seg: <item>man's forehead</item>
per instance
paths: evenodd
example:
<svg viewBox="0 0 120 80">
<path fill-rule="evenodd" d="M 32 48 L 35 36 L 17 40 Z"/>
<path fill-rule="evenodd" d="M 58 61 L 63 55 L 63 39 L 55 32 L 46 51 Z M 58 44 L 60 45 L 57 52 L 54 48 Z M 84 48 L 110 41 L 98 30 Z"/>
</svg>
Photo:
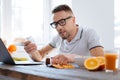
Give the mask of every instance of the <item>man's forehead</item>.
<svg viewBox="0 0 120 80">
<path fill-rule="evenodd" d="M 57 21 L 61 19 L 63 19 L 71 15 L 70 14 L 70 13 L 64 11 L 60 11 L 58 12 L 53 14 L 53 21 Z"/>
</svg>

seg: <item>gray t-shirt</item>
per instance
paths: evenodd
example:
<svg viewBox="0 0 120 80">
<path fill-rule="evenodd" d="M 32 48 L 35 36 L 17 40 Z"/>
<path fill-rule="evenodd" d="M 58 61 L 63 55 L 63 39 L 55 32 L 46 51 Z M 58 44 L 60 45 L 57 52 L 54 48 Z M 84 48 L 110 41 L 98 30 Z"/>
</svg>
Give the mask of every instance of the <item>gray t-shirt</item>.
<svg viewBox="0 0 120 80">
<path fill-rule="evenodd" d="M 101 46 L 102 48 L 102 45 L 100 41 L 100 39 L 96 32 L 91 28 L 87 27 L 78 27 L 78 31 L 76 35 L 73 40 L 69 42 L 66 40 L 64 40 L 58 35 L 55 37 L 53 39 L 50 43 L 51 46 L 55 48 L 59 48 L 59 53 L 72 53 L 81 55 L 86 56 L 90 55 L 89 52 L 90 54 L 89 50 L 96 47 Z"/>
</svg>

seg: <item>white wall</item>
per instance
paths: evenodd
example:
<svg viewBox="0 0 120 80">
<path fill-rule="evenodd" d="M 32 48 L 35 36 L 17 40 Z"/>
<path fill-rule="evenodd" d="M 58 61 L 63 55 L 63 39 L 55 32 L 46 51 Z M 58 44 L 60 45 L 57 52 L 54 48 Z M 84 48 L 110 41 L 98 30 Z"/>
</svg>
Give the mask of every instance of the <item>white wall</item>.
<svg viewBox="0 0 120 80">
<path fill-rule="evenodd" d="M 0 1 L 0 31 L 1 29 L 1 0 Z M 0 32 L 0 38 L 1 36 L 1 30 Z"/>
<path fill-rule="evenodd" d="M 105 48 L 106 49 L 110 49 L 114 48 L 114 28 L 113 30 L 114 26 L 114 0 L 72 0 L 73 5 L 72 3 L 72 5 L 74 13 L 77 19 L 78 24 L 81 25 L 87 25 L 94 28 L 97 31 L 101 38 L 103 42 L 103 44 Z"/>
</svg>

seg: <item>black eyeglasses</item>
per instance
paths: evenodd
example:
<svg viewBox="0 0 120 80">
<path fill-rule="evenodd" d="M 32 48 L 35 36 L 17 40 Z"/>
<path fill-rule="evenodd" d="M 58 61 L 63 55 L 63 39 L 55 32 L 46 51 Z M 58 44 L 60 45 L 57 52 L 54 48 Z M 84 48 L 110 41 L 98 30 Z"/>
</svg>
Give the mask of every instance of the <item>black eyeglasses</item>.
<svg viewBox="0 0 120 80">
<path fill-rule="evenodd" d="M 57 28 L 58 24 L 61 26 L 64 26 L 66 24 L 66 20 L 72 18 L 72 16 L 70 16 L 64 19 L 62 19 L 56 22 L 50 23 L 51 27 L 53 28 Z"/>
</svg>

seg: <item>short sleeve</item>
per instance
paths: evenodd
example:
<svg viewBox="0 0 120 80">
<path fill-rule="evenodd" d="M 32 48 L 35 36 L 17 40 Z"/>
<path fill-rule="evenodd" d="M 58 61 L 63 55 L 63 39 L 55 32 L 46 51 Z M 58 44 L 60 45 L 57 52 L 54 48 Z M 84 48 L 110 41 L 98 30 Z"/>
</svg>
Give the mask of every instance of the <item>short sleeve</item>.
<svg viewBox="0 0 120 80">
<path fill-rule="evenodd" d="M 58 47 L 60 44 L 62 40 L 58 34 L 57 36 L 55 36 L 49 44 L 54 48 Z"/>
<path fill-rule="evenodd" d="M 102 44 L 101 40 L 97 33 L 94 29 L 90 28 L 89 28 L 86 33 L 86 37 L 88 41 L 86 42 L 88 42 L 88 46 L 89 50 L 96 47 L 103 47 Z"/>
</svg>

